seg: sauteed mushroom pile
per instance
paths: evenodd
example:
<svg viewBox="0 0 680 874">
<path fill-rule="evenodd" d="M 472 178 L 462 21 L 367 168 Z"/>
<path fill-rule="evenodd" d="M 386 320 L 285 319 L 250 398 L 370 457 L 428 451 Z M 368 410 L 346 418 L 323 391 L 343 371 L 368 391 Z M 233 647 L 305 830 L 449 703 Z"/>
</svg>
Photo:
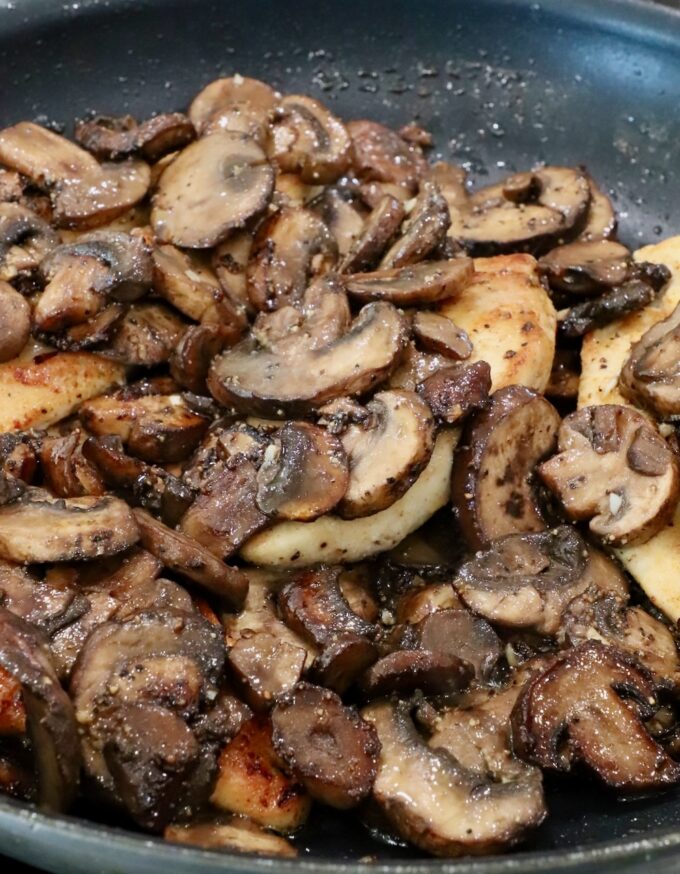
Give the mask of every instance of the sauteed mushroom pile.
<svg viewBox="0 0 680 874">
<path fill-rule="evenodd" d="M 581 167 L 542 166 L 471 192 L 461 168 L 427 161 L 428 133 L 411 123 L 398 133 L 370 120 L 342 121 L 315 98 L 277 93 L 264 83 L 237 75 L 208 84 L 184 114 L 79 120 L 73 141 L 28 121 L 0 131 L 0 787 L 49 811 L 67 811 L 78 798 L 172 842 L 289 857 L 314 805 L 333 807 L 377 834 L 439 856 L 487 853 L 512 847 L 541 826 L 551 807 L 544 777 L 594 781 L 618 794 L 660 792 L 680 782 L 677 556 L 680 552 L 680 369 L 680 237 L 633 253 L 616 239 L 616 215 L 607 196 Z"/>
</svg>

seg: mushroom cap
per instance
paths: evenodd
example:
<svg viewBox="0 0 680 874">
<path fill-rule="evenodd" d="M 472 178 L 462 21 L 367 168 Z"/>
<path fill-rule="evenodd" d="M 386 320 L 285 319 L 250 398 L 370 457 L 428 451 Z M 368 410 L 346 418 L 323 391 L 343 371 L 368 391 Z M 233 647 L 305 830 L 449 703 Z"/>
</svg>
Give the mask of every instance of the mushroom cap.
<svg viewBox="0 0 680 874">
<path fill-rule="evenodd" d="M 613 404 L 583 408 L 569 415 L 560 426 L 557 455 L 539 465 L 538 472 L 542 480 L 559 498 L 569 518 L 589 520 L 590 530 L 608 544 L 644 543 L 665 526 L 672 516 L 680 493 L 680 463 L 668 445 L 644 415 L 632 409 Z"/>
<path fill-rule="evenodd" d="M 246 221 L 264 211 L 270 199 L 274 184 L 274 173 L 264 153 L 254 140 L 242 134 L 224 131 L 212 134 L 189 145 L 163 172 L 153 199 L 151 222 L 159 241 L 189 248 L 209 248 L 221 242 L 232 229 L 242 227 Z"/>
</svg>

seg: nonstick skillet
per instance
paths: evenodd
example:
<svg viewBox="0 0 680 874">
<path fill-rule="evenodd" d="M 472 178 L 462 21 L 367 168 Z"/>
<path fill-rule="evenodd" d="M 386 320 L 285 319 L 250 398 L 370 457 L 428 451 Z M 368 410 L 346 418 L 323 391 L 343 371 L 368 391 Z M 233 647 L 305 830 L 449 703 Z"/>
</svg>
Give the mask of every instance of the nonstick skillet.
<svg viewBox="0 0 680 874">
<path fill-rule="evenodd" d="M 624 241 L 635 246 L 680 231 L 680 14 L 677 1 L 663 5 L 622 0 L 544 0 L 538 4 L 517 0 L 299 0 L 231 0 L 83 0 L 71 3 L 54 0 L 0 0 L 0 127 L 25 119 L 66 126 L 90 110 L 140 115 L 184 107 L 195 92 L 214 77 L 236 71 L 261 78 L 284 89 L 317 95 L 342 117 L 370 117 L 398 126 L 415 118 L 435 135 L 436 155 L 465 165 L 476 182 L 487 182 L 545 159 L 557 164 L 584 163 L 616 200 Z M 313 820 L 299 840 L 299 861 L 261 860 L 185 849 L 72 817 L 48 817 L 9 801 L 0 801 L 0 851 L 53 872 L 76 874 L 297 871 L 355 874 L 371 859 L 370 870 L 398 874 L 442 871 L 469 874 L 545 871 L 680 871 L 680 792 L 623 803 L 590 785 L 556 783 L 548 786 L 551 816 L 529 845 L 509 856 L 446 863 L 421 859 L 413 852 L 373 842 L 356 820 L 325 815 Z"/>
</svg>

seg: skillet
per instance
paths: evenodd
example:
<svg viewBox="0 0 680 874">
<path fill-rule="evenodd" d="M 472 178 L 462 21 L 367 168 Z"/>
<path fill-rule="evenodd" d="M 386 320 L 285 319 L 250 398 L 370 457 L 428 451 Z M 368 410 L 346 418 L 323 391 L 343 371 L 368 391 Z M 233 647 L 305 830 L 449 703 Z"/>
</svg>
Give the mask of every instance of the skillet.
<svg viewBox="0 0 680 874">
<path fill-rule="evenodd" d="M 73 118 L 91 111 L 140 115 L 181 108 L 208 80 L 236 71 L 263 79 L 287 91 L 317 95 L 342 117 L 369 117 L 397 126 L 416 118 L 435 135 L 435 155 L 465 165 L 475 182 L 485 183 L 544 159 L 559 164 L 583 163 L 613 196 L 620 216 L 623 241 L 635 247 L 680 230 L 680 13 L 677 0 L 656 4 L 626 0 L 541 0 L 335 0 L 233 0 L 229 3 L 216 0 L 0 0 L 0 127 L 26 118 L 70 128 Z M 231 872 L 316 872 L 350 874 L 367 869 L 356 860 L 372 857 L 370 870 L 384 874 L 507 874 L 537 871 L 677 871 L 680 867 L 680 793 L 621 803 L 590 784 L 555 783 L 547 787 L 551 817 L 528 845 L 511 856 L 443 863 L 419 858 L 413 852 L 374 843 L 355 820 L 319 814 L 299 839 L 300 861 L 258 860 L 168 846 L 116 828 L 65 817 L 46 817 L 17 802 L 0 801 L 0 846 L 5 854 L 60 874 Z"/>
</svg>

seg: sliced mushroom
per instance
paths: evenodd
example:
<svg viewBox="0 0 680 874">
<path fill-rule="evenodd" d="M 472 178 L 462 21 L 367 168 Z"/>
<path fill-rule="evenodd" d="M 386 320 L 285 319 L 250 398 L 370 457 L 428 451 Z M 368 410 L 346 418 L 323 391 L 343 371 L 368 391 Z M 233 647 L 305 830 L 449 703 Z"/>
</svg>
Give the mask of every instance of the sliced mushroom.
<svg viewBox="0 0 680 874">
<path fill-rule="evenodd" d="M 254 239 L 253 234 L 245 230 L 233 232 L 220 244 L 213 250 L 212 257 L 213 268 L 223 291 L 240 317 L 247 318 L 253 315 L 254 311 L 247 290 L 247 269 L 253 246 Z"/>
<path fill-rule="evenodd" d="M 378 392 L 367 405 L 365 421 L 352 423 L 339 435 L 349 463 L 349 478 L 346 490 L 338 506 L 338 512 L 343 518 L 350 519 L 373 514 L 390 506 L 407 491 L 429 461 L 434 447 L 435 431 L 434 423 L 428 407 L 414 392 L 396 391 Z"/>
<path fill-rule="evenodd" d="M 510 386 L 493 393 L 488 407 L 470 417 L 454 460 L 452 479 L 452 500 L 465 538 L 472 548 L 479 549 L 505 534 L 538 531 L 546 527 L 536 498 L 533 480 L 535 465 L 552 452 L 556 443 L 560 417 L 550 403 L 534 392 L 521 386 Z"/>
<path fill-rule="evenodd" d="M 366 120 L 350 121 L 346 127 L 352 140 L 353 152 L 353 168 L 360 179 L 367 182 L 374 181 L 398 184 L 415 194 L 419 182 L 427 170 L 427 163 L 419 147 L 402 139 L 397 133 L 378 123 Z"/>
<path fill-rule="evenodd" d="M 273 834 L 246 817 L 235 816 L 228 818 L 211 819 L 207 821 L 194 820 L 189 823 L 177 823 L 167 826 L 164 832 L 164 839 L 171 843 L 197 847 L 203 849 L 220 850 L 251 855 L 287 858 L 295 858 L 298 854 L 297 849 L 283 837 Z"/>
<path fill-rule="evenodd" d="M 625 397 L 644 406 L 662 419 L 671 418 L 680 413 L 680 371 L 678 367 L 678 347 L 680 340 L 680 305 L 673 310 L 671 315 L 650 327 L 632 347 L 619 377 L 619 387 Z"/>
<path fill-rule="evenodd" d="M 362 712 L 363 717 L 375 725 L 382 748 L 372 797 L 394 830 L 417 847 L 439 856 L 454 856 L 494 852 L 516 844 L 543 821 L 546 811 L 539 773 L 532 770 L 507 781 L 498 781 L 471 768 L 465 767 L 443 749 L 430 749 L 415 729 L 406 706 L 383 701 L 370 704 Z"/>
<path fill-rule="evenodd" d="M 369 639 L 347 630 L 339 634 L 328 643 L 314 661 L 309 672 L 309 679 L 333 691 L 342 696 L 379 657 L 378 647 Z"/>
<path fill-rule="evenodd" d="M 153 250 L 154 272 L 154 290 L 190 319 L 212 326 L 218 330 L 225 343 L 234 342 L 241 334 L 246 321 L 240 307 L 235 305 L 224 292 L 217 277 L 200 256 L 201 252 L 183 252 L 171 245 L 159 245 Z"/>
<path fill-rule="evenodd" d="M 591 198 L 587 215 L 586 223 L 579 235 L 579 239 L 590 240 L 603 238 L 607 239 L 615 237 L 618 221 L 616 213 L 610 199 L 590 176 L 588 180 L 591 193 Z"/>
<path fill-rule="evenodd" d="M 0 322 L 2 329 L 0 336 L 0 362 L 4 362 L 14 358 L 20 353 L 29 340 L 31 328 L 31 310 L 27 301 L 10 285 L 0 279 Z"/>
<path fill-rule="evenodd" d="M 444 240 L 450 224 L 449 207 L 436 182 L 425 180 L 421 184 L 418 196 L 399 237 L 381 259 L 381 269 L 397 268 L 420 262 L 430 255 Z"/>
<path fill-rule="evenodd" d="M 2 473 L 29 483 L 33 482 L 38 464 L 38 457 L 42 444 L 42 434 L 38 440 L 34 432 L 27 432 L 13 431 L 0 434 L 0 469 Z"/>
<path fill-rule="evenodd" d="M 630 251 L 620 243 L 605 239 L 596 239 L 591 241 L 577 241 L 554 248 L 539 260 L 539 268 L 541 273 L 548 281 L 552 288 L 577 295 L 590 295 L 620 285 L 627 280 L 632 268 L 632 259 Z"/>
<path fill-rule="evenodd" d="M 470 608 L 496 624 L 513 628 L 532 628 L 539 633 L 553 635 L 559 630 L 565 612 L 571 602 L 588 588 L 590 582 L 585 572 L 589 560 L 587 546 L 574 528 L 561 526 L 547 532 L 523 534 L 511 534 L 494 541 L 490 547 L 462 565 L 454 582 L 456 590 Z"/>
<path fill-rule="evenodd" d="M 239 571 L 226 565 L 192 538 L 179 531 L 171 529 L 143 510 L 138 509 L 133 512 L 139 528 L 141 544 L 167 568 L 196 583 L 225 600 L 234 608 L 239 609 L 243 606 L 248 590 L 247 578 Z"/>
<path fill-rule="evenodd" d="M 348 521 L 329 514 L 310 523 L 290 522 L 280 523 L 250 539 L 241 549 L 241 554 L 248 562 L 269 567 L 304 567 L 321 562 L 334 563 L 360 561 L 366 557 L 390 550 L 423 524 L 435 513 L 447 503 L 450 497 L 450 474 L 453 448 L 458 438 L 458 433 L 452 429 L 439 434 L 429 463 L 409 490 L 389 508 L 369 516 Z"/>
<path fill-rule="evenodd" d="M 274 434 L 272 441 L 265 451 L 263 463 L 257 474 L 258 483 L 256 500 L 259 508 L 270 517 L 303 521 L 310 521 L 333 509 L 346 493 L 349 476 L 347 460 L 341 441 L 323 429 L 305 422 L 288 422 Z"/>
<path fill-rule="evenodd" d="M 170 525 L 175 525 L 194 499 L 194 492 L 178 478 L 159 467 L 150 465 L 125 453 L 118 437 L 104 437 L 102 438 L 88 438 L 83 445 L 83 454 L 97 469 L 105 483 L 109 487 L 123 492 L 128 502 L 148 509 L 157 514 Z"/>
<path fill-rule="evenodd" d="M 468 365 L 442 368 L 426 379 L 418 387 L 418 391 L 431 410 L 437 420 L 450 424 L 455 424 L 472 411 L 484 406 L 491 388 L 491 372 L 488 364 L 482 360 Z"/>
<path fill-rule="evenodd" d="M 350 632 L 359 636 L 371 638 L 375 636 L 375 626 L 362 618 L 351 609 L 342 593 L 339 583 L 340 567 L 322 567 L 318 569 L 305 571 L 295 577 L 282 588 L 278 596 L 278 603 L 282 617 L 288 626 L 305 638 L 320 646 L 325 646 L 343 632 Z"/>
<path fill-rule="evenodd" d="M 309 203 L 309 208 L 317 213 L 329 230 L 337 245 L 338 254 L 343 260 L 344 265 L 355 245 L 364 233 L 365 217 L 366 211 L 353 193 L 345 188 L 339 187 L 325 187 L 321 193 Z"/>
<path fill-rule="evenodd" d="M 273 744 L 276 752 L 315 799 L 336 808 L 347 809 L 355 806 L 369 795 L 375 778 L 377 757 L 381 749 L 373 726 L 361 719 L 356 711 L 343 705 L 341 700 L 334 692 L 303 682 L 277 702 L 272 712 Z"/>
<path fill-rule="evenodd" d="M 437 185 L 446 201 L 450 210 L 464 208 L 468 200 L 468 193 L 466 185 L 467 174 L 463 168 L 440 160 L 431 165 L 426 178 Z"/>
<path fill-rule="evenodd" d="M 514 251 L 536 251 L 550 245 L 552 241 L 575 228 L 585 218 L 590 200 L 590 189 L 587 177 L 581 170 L 564 167 L 547 167 L 536 171 L 518 174 L 490 187 L 481 189 L 470 196 L 466 204 L 451 212 L 451 226 L 449 234 L 469 251 L 477 255 Z"/>
<path fill-rule="evenodd" d="M 632 279 L 592 300 L 587 300 L 560 313 L 559 330 L 564 337 L 572 339 L 579 338 L 594 330 L 645 308 L 657 297 L 657 289 L 649 283 L 639 279 Z"/>
<path fill-rule="evenodd" d="M 10 282 L 32 277 L 45 256 L 59 244 L 59 237 L 49 224 L 29 209 L 21 205 L 13 203 L 0 203 L 0 280 Z"/>
<path fill-rule="evenodd" d="M 255 141 L 241 134 L 229 132 L 218 132 L 190 144 L 163 172 L 154 196 L 151 222 L 159 241 L 189 248 L 210 248 L 223 240 L 232 229 L 241 227 L 251 218 L 259 214 L 266 208 L 273 190 L 274 174 L 262 150 Z"/>
<path fill-rule="evenodd" d="M 658 709 L 658 688 L 650 673 L 629 656 L 593 640 L 558 656 L 551 667 L 527 684 L 520 695 L 512 713 L 513 744 L 516 752 L 526 760 L 552 771 L 570 771 L 577 762 L 581 762 L 594 772 L 605 784 L 621 791 L 642 791 L 671 785 L 680 781 L 680 767 L 651 736 L 644 724 Z"/>
<path fill-rule="evenodd" d="M 473 265 L 470 259 L 463 257 L 445 261 L 430 261 L 419 264 L 391 269 L 382 269 L 369 273 L 351 274 L 341 278 L 348 292 L 360 302 L 382 300 L 388 301 L 401 306 L 430 303 L 457 296 L 471 280 L 473 275 Z"/>
<path fill-rule="evenodd" d="M 102 479 L 94 465 L 85 458 L 82 452 L 82 437 L 80 429 L 75 428 L 70 434 L 63 437 L 46 438 L 43 442 L 40 451 L 40 461 L 46 484 L 55 495 L 62 498 L 79 497 L 86 495 L 102 495 L 105 491 Z"/>
<path fill-rule="evenodd" d="M 349 168 L 351 153 L 351 137 L 342 122 L 317 100 L 303 95 L 289 95 L 283 98 L 275 114 L 272 126 L 269 154 L 283 172 L 298 173 L 303 181 L 316 184 L 327 184 L 335 182 Z"/>
<path fill-rule="evenodd" d="M 21 563 L 84 560 L 118 553 L 138 541 L 139 533 L 131 511 L 124 502 L 111 496 L 90 496 L 66 499 L 56 499 L 43 490 L 30 488 L 15 502 L 0 507 L 0 558 Z M 35 537 L 36 529 L 42 532 L 40 539 Z"/>
<path fill-rule="evenodd" d="M 125 315 L 126 309 L 123 304 L 116 303 L 105 307 L 88 320 L 71 326 L 59 334 L 50 333 L 49 340 L 51 345 L 64 351 L 80 351 L 90 349 L 100 348 L 111 341 L 112 336 Z"/>
<path fill-rule="evenodd" d="M 151 395 L 136 397 L 123 390 L 110 395 L 104 395 L 84 403 L 80 409 L 80 419 L 86 429 L 96 436 L 118 436 L 132 454 L 145 461 L 162 464 L 180 461 L 188 457 L 198 445 L 208 429 L 209 422 L 206 417 L 192 411 L 180 395 Z"/>
<path fill-rule="evenodd" d="M 157 161 L 165 154 L 181 149 L 195 138 L 194 126 L 183 113 L 167 113 L 160 114 L 140 123 L 129 115 L 115 118 L 104 116 L 99 116 L 76 123 L 74 135 L 77 142 L 100 160 L 115 160 L 137 154 L 151 162 Z"/>
<path fill-rule="evenodd" d="M 405 343 L 405 326 L 403 318 L 391 304 L 375 303 L 364 307 L 346 334 L 310 351 L 303 331 L 299 345 L 292 341 L 283 353 L 259 348 L 252 336 L 225 352 L 214 361 L 208 379 L 208 385 L 213 396 L 225 406 L 233 406 L 239 410 L 267 415 L 275 415 L 304 413 L 342 395 L 358 395 L 377 385 L 395 366 Z"/>
<path fill-rule="evenodd" d="M 167 362 L 186 329 L 186 323 L 168 307 L 161 303 L 142 302 L 133 304 L 115 326 L 113 338 L 109 343 L 107 353 L 112 357 L 130 366 L 136 365 L 146 367 L 150 367 Z"/>
<path fill-rule="evenodd" d="M 310 799 L 300 783 L 283 771 L 272 746 L 272 727 L 268 717 L 256 716 L 244 724 L 236 736 L 225 746 L 220 755 L 218 777 L 211 798 L 211 803 L 221 810 L 248 816 L 263 826 L 285 834 L 295 832 L 307 819 L 310 809 Z"/>
<path fill-rule="evenodd" d="M 475 678 L 481 682 L 488 682 L 502 655 L 502 649 L 500 641 L 490 624 L 462 607 L 455 608 L 435 610 L 417 622 L 406 627 L 402 636 L 402 646 L 426 651 L 438 657 L 457 658 L 473 668 Z"/>
<path fill-rule="evenodd" d="M 463 360 L 469 357 L 472 352 L 472 344 L 466 332 L 458 327 L 449 319 L 437 313 L 429 311 L 417 311 L 414 315 L 412 325 L 414 335 L 420 345 L 427 351 L 441 354 L 447 357 L 459 360 Z"/>
<path fill-rule="evenodd" d="M 301 302 L 309 281 L 316 275 L 326 272 L 336 259 L 337 248 L 328 228 L 321 218 L 309 209 L 301 207 L 284 207 L 261 224 L 255 236 L 250 260 L 247 270 L 247 289 L 249 298 L 253 306 L 260 311 L 273 310 L 287 304 L 295 305 Z"/>
<path fill-rule="evenodd" d="M 189 118 L 200 135 L 205 135 L 222 130 L 248 134 L 263 146 L 267 137 L 267 125 L 271 114 L 278 102 L 276 93 L 267 85 L 260 81 L 238 75 L 232 77 L 215 80 L 205 87 L 194 99 L 189 109 Z"/>
<path fill-rule="evenodd" d="M 38 185 L 51 191 L 55 221 L 62 227 L 88 228 L 102 225 L 121 215 L 146 195 L 150 182 L 149 166 L 142 162 L 134 160 L 101 165 L 90 154 L 53 132 L 31 122 L 22 122 L 0 132 L 0 162 L 27 176 Z"/>
<path fill-rule="evenodd" d="M 401 202 L 396 198 L 390 195 L 385 195 L 380 200 L 368 217 L 346 253 L 340 252 L 344 256 L 339 266 L 339 271 L 343 273 L 360 273 L 371 269 L 376 265 L 387 246 L 399 229 L 405 215 L 405 210 Z"/>
<path fill-rule="evenodd" d="M 538 472 L 542 480 L 559 498 L 569 518 L 589 520 L 589 529 L 608 544 L 618 545 L 644 543 L 665 526 L 674 513 L 680 491 L 680 461 L 645 416 L 632 409 L 614 405 L 583 408 L 565 419 L 559 431 L 558 454 L 539 466 Z"/>
<path fill-rule="evenodd" d="M 245 634 L 233 645 L 228 654 L 228 663 L 235 681 L 248 704 L 256 711 L 267 711 L 277 698 L 289 691 L 300 681 L 307 656 L 305 649 L 280 638 L 271 632 L 261 631 L 251 634 Z"/>
<path fill-rule="evenodd" d="M 407 696 L 420 691 L 426 695 L 449 695 L 467 687 L 474 675 L 474 670 L 469 663 L 454 655 L 440 654 L 428 650 L 412 649 L 402 649 L 384 656 L 376 661 L 360 678 L 359 689 L 364 699 L 370 700 L 395 694 L 400 697 Z"/>
<path fill-rule="evenodd" d="M 78 787 L 81 759 L 78 744 L 77 726 L 71 701 L 61 686 L 53 666 L 45 640 L 34 627 L 15 616 L 4 608 L 0 608 L 0 666 L 21 684 L 29 734 L 31 738 L 38 786 L 37 799 L 41 807 L 53 813 L 67 809 L 74 799 Z"/>
<path fill-rule="evenodd" d="M 76 588 L 70 585 L 53 585 L 49 579 L 41 580 L 20 566 L 0 561 L 0 602 L 5 609 L 51 636 L 78 619 L 87 610 L 87 602 Z"/>
<path fill-rule="evenodd" d="M 179 529 L 199 542 L 220 559 L 226 559 L 246 540 L 269 523 L 269 517 L 260 510 L 256 501 L 257 487 L 257 472 L 255 466 L 242 456 L 230 466 L 218 471 L 204 485 L 199 495 L 181 519 Z"/>
</svg>

